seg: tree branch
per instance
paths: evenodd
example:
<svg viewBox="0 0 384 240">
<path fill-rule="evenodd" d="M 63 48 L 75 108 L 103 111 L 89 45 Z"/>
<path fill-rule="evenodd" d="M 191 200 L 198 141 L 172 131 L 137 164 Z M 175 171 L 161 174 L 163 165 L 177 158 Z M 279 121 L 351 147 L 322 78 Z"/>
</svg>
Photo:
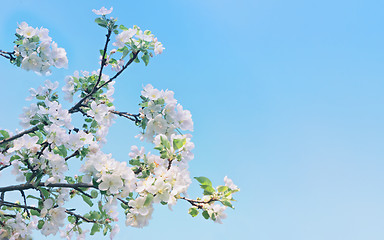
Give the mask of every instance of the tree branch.
<svg viewBox="0 0 384 240">
<path fill-rule="evenodd" d="M 12 60 L 10 61 L 17 59 L 12 55 L 16 52 L 12 51 L 14 52 L 8 52 L 0 50 L 0 56 L 2 56 L 10 60 Z"/>
<path fill-rule="evenodd" d="M 39 212 L 40 212 L 40 209 L 35 207 L 24 205 L 14 203 L 5 201 L 1 201 L 3 202 L 0 202 L 0 206 L 3 205 L 3 206 L 14 207 L 22 208 L 27 209 L 35 210 Z"/>
<path fill-rule="evenodd" d="M 16 191 L 31 189 L 35 189 L 39 186 L 40 187 L 54 187 L 69 188 L 73 188 L 73 189 L 82 187 L 87 188 L 93 188 L 97 189 L 97 187 L 90 183 L 78 183 L 74 184 L 64 183 L 53 183 L 45 185 L 45 183 L 44 182 L 40 182 L 37 186 L 32 184 L 24 184 L 14 185 L 3 187 L 0 188 L 0 192 L 3 193 L 3 192 Z"/>
<path fill-rule="evenodd" d="M 85 221 L 86 222 L 91 223 L 95 223 L 98 221 L 96 220 L 91 220 L 87 218 L 86 218 L 83 216 L 75 213 L 69 210 L 64 211 L 68 214 L 73 216 L 77 218 L 75 219 L 81 219 Z"/>
<path fill-rule="evenodd" d="M 4 144 L 5 143 L 9 142 L 21 137 L 26 134 L 32 133 L 38 130 L 39 128 L 39 126 L 36 126 L 34 127 L 19 133 L 13 136 L 6 139 L 4 139 L 0 141 L 0 145 Z"/>
<path fill-rule="evenodd" d="M 120 71 L 115 74 L 112 78 L 103 84 L 99 87 L 97 88 L 100 89 L 111 82 L 115 79 L 130 65 L 137 57 L 140 51 L 140 50 L 136 52 L 133 52 L 133 56 Z"/>
<path fill-rule="evenodd" d="M 126 112 L 122 112 L 111 110 L 110 111 L 110 112 L 119 116 L 125 117 L 126 118 L 130 120 L 135 122 L 136 123 L 141 121 L 139 119 L 140 115 L 141 114 L 131 114 Z"/>
<path fill-rule="evenodd" d="M 199 200 L 190 199 L 185 197 L 181 197 L 178 199 L 182 199 L 188 201 L 191 205 L 195 206 L 200 209 L 201 209 L 205 208 L 203 206 L 204 204 L 208 204 L 215 201 L 218 201 L 218 199 L 212 197 L 211 199 L 207 201 Z"/>
<path fill-rule="evenodd" d="M 112 31 L 109 28 L 106 37 L 107 37 L 102 58 L 101 65 L 99 73 L 98 79 L 95 85 L 89 94 L 88 94 L 84 97 L 69 110 L 69 113 L 73 113 L 79 110 L 79 109 L 83 102 L 91 96 L 101 88 L 99 88 L 97 87 L 101 80 L 103 69 L 105 65 L 106 59 L 105 57 L 106 55 L 108 45 Z"/>
</svg>

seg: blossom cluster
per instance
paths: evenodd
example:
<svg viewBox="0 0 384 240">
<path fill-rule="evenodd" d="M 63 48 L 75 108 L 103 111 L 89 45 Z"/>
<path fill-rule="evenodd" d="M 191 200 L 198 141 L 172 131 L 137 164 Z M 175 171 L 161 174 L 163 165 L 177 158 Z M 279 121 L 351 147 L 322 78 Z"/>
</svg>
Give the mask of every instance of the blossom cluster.
<svg viewBox="0 0 384 240">
<path fill-rule="evenodd" d="M 18 29 L 16 31 L 17 40 L 15 41 L 16 45 L 14 47 L 14 55 L 17 57 L 13 61 L 16 65 L 28 71 L 31 70 L 44 75 L 47 75 L 51 73 L 50 67 L 53 66 L 59 68 L 66 68 L 68 65 L 68 60 L 66 56 L 66 52 L 64 48 L 59 48 L 56 42 L 52 41 L 52 38 L 47 34 L 49 33 L 48 29 L 42 27 L 40 28 L 34 28 L 30 26 L 25 22 L 18 25 Z"/>
<path fill-rule="evenodd" d="M 124 48 L 122 47 L 127 46 L 134 50 L 138 49 L 139 50 L 149 49 L 153 49 L 155 54 L 160 54 L 163 52 L 164 48 L 161 42 L 159 42 L 155 36 L 148 30 L 143 31 L 139 27 L 135 25 L 131 28 L 127 28 L 121 25 L 120 27 L 123 31 L 116 36 L 116 41 L 112 44 L 119 48 Z"/>
<path fill-rule="evenodd" d="M 142 102 L 140 111 L 142 119 L 142 126 L 143 131 L 140 138 L 148 140 L 149 142 L 153 142 L 156 135 L 163 134 L 170 138 L 177 128 L 185 131 L 193 131 L 193 124 L 191 112 L 183 109 L 182 105 L 178 104 L 176 99 L 174 99 L 174 91 L 154 89 L 152 85 L 146 85 L 141 93 L 143 101 Z"/>
</svg>

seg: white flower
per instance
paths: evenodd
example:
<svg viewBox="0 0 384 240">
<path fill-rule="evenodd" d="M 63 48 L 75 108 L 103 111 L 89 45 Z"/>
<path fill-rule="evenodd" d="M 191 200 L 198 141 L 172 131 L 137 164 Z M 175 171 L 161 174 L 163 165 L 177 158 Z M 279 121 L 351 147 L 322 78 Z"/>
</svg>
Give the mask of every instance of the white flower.
<svg viewBox="0 0 384 240">
<path fill-rule="evenodd" d="M 239 190 L 239 188 L 235 185 L 231 179 L 226 176 L 224 178 L 225 186 L 226 186 L 232 190 Z"/>
<path fill-rule="evenodd" d="M 137 157 L 143 158 L 144 157 L 144 153 L 145 151 L 144 147 L 141 147 L 140 151 L 137 146 L 133 145 L 132 147 L 131 145 L 131 152 L 129 153 L 129 157 L 133 159 Z"/>
<path fill-rule="evenodd" d="M 64 48 L 58 48 L 57 43 L 53 42 L 52 43 L 51 45 L 52 49 L 51 56 L 54 63 L 54 66 L 58 68 L 67 68 L 68 64 L 68 60 L 66 56 L 66 52 Z"/>
<path fill-rule="evenodd" d="M 161 42 L 155 42 L 154 51 L 156 55 L 161 54 L 165 48 L 163 46 Z"/>
<path fill-rule="evenodd" d="M 119 224 L 118 226 L 117 224 L 115 225 L 114 226 L 110 234 L 110 239 L 112 240 L 115 236 L 120 230 Z"/>
<path fill-rule="evenodd" d="M 105 15 L 109 14 L 113 11 L 113 7 L 110 8 L 110 10 L 107 10 L 104 6 L 99 10 L 94 9 L 91 11 L 98 15 Z"/>
<path fill-rule="evenodd" d="M 126 30 L 122 32 L 116 36 L 116 42 L 113 43 L 113 45 L 119 47 L 117 48 L 121 48 L 124 47 L 125 43 L 129 42 L 134 36 L 136 34 L 137 30 L 135 29 L 129 28 L 131 29 Z"/>
<path fill-rule="evenodd" d="M 40 71 L 41 66 L 42 68 L 42 63 L 41 58 L 36 54 L 38 53 L 34 52 L 32 54 L 27 57 L 25 57 L 22 61 L 22 63 L 21 68 L 22 68 L 28 71 L 31 70 L 36 71 Z"/>
<path fill-rule="evenodd" d="M 35 153 L 40 149 L 40 145 L 38 144 L 37 143 L 39 139 L 36 135 L 32 137 L 28 135 L 23 135 L 23 136 L 15 140 L 14 141 L 14 146 L 10 149 L 7 151 L 10 153 L 19 150 L 24 147 L 28 149 L 32 152 Z"/>
</svg>

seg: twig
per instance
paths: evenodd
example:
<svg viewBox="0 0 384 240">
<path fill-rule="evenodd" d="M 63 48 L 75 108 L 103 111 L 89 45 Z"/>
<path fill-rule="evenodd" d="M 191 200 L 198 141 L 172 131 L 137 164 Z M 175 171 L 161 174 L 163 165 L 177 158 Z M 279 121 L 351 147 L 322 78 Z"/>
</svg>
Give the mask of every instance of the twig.
<svg viewBox="0 0 384 240">
<path fill-rule="evenodd" d="M 66 157 L 65 160 L 66 161 L 73 157 L 77 156 L 78 154 L 79 156 L 79 152 L 77 149 L 74 153 L 69 156 Z"/>
<path fill-rule="evenodd" d="M 109 28 L 106 37 L 107 37 L 102 58 L 101 65 L 97 82 L 93 88 L 90 93 L 89 93 L 84 97 L 69 110 L 69 113 L 73 113 L 79 110 L 79 109 L 83 102 L 91 96 L 101 88 L 98 88 L 98 84 L 100 83 L 104 66 L 106 61 L 106 58 L 105 58 L 109 41 L 110 41 L 110 37 L 112 32 Z"/>
<path fill-rule="evenodd" d="M 77 218 L 75 219 L 81 219 L 85 221 L 86 222 L 90 223 L 94 223 L 98 222 L 97 220 L 93 220 L 86 218 L 83 216 L 75 213 L 69 210 L 64 211 L 68 214 L 73 216 Z"/>
<path fill-rule="evenodd" d="M 112 78 L 103 84 L 99 87 L 97 88 L 100 89 L 111 82 L 115 79 L 130 65 L 137 57 L 140 51 L 140 50 L 136 52 L 133 52 L 133 56 L 132 57 L 120 71 L 115 74 Z"/>
<path fill-rule="evenodd" d="M 10 202 L 4 201 L 3 200 L 0 204 L 1 207 L 1 205 L 5 206 L 12 207 L 24 208 L 38 211 L 39 213 L 40 211 L 40 209 L 32 206 L 23 205 Z"/>
<path fill-rule="evenodd" d="M 131 114 L 126 112 L 122 112 L 111 110 L 110 111 L 110 112 L 119 116 L 125 117 L 126 118 L 130 120 L 136 122 L 134 123 L 140 122 L 139 118 L 140 114 Z"/>
<path fill-rule="evenodd" d="M 8 142 L 12 141 L 23 136 L 23 135 L 31 133 L 37 131 L 39 128 L 39 126 L 36 126 L 34 127 L 19 133 L 13 136 L 6 139 L 4 139 L 0 141 L 0 145 L 1 145 Z"/>
<path fill-rule="evenodd" d="M 30 216 L 30 212 L 29 214 L 28 208 L 26 208 L 27 205 L 26 198 L 25 194 L 23 190 L 20 190 L 20 192 L 22 196 L 24 201 L 24 207 L 25 205 L 24 210 L 25 213 L 26 211 L 29 218 Z"/>
<path fill-rule="evenodd" d="M 81 187 L 88 188 L 93 188 L 97 189 L 97 187 L 90 183 L 77 183 L 73 184 L 65 183 L 51 183 L 46 185 L 43 181 L 36 185 L 38 186 L 31 184 L 24 184 L 14 185 L 3 187 L 0 188 L 0 192 L 18 191 L 23 190 L 31 189 L 35 189 L 39 186 L 40 187 L 54 187 L 69 188 L 73 188 L 73 189 Z"/>
</svg>

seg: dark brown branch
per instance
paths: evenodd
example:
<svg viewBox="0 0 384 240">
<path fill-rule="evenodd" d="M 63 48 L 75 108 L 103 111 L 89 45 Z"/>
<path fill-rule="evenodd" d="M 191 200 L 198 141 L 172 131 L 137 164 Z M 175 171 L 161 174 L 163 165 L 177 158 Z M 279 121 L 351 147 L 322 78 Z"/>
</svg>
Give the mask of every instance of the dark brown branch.
<svg viewBox="0 0 384 240">
<path fill-rule="evenodd" d="M 65 160 L 66 161 L 73 157 L 77 156 L 78 154 L 79 156 L 79 152 L 77 149 L 74 153 L 69 156 L 66 157 Z"/>
<path fill-rule="evenodd" d="M 136 52 L 133 52 L 133 55 L 131 59 L 130 57 L 130 60 L 124 65 L 122 69 L 118 72 L 109 80 L 103 84 L 99 87 L 97 88 L 100 89 L 111 82 L 115 79 L 130 65 L 137 57 L 140 51 L 140 50 Z"/>
<path fill-rule="evenodd" d="M 116 198 L 123 203 L 128 206 L 128 202 L 120 198 Z"/>
<path fill-rule="evenodd" d="M 133 55 L 131 59 L 126 63 L 122 69 L 118 72 L 110 79 L 106 82 L 99 86 L 95 88 L 88 94 L 84 97 L 70 109 L 69 108 L 69 113 L 73 113 L 79 111 L 79 109 L 83 102 L 91 96 L 100 89 L 111 82 L 115 79 L 131 64 L 137 57 L 140 51 L 136 51 L 138 52 L 133 52 Z M 100 72 L 101 74 L 101 71 Z"/>
<path fill-rule="evenodd" d="M 30 213 L 29 212 L 27 207 L 26 209 L 27 203 L 25 194 L 23 190 L 20 190 L 20 192 L 24 201 L 24 212 L 27 212 L 28 217 L 30 217 Z"/>
<path fill-rule="evenodd" d="M 126 112 L 122 112 L 111 110 L 110 111 L 110 112 L 119 116 L 124 117 L 130 120 L 136 122 L 134 123 L 140 122 L 140 118 L 139 120 L 140 114 L 131 114 Z"/>
<path fill-rule="evenodd" d="M 102 72 L 104 67 L 106 64 L 106 58 L 105 58 L 109 41 L 110 41 L 110 37 L 112 32 L 111 29 L 108 29 L 108 32 L 106 36 L 107 37 L 103 52 L 102 60 L 101 62 L 101 66 L 97 82 L 96 83 L 91 92 L 92 93 L 96 92 L 97 87 L 100 82 L 102 76 Z"/>
<path fill-rule="evenodd" d="M 91 195 L 85 192 L 79 188 L 77 187 L 73 188 L 78 191 L 84 195 L 90 198 L 93 198 Z"/>
<path fill-rule="evenodd" d="M 195 206 L 200 209 L 201 209 L 205 208 L 203 206 L 204 204 L 208 204 L 215 201 L 218 201 L 218 199 L 212 197 L 211 199 L 207 201 L 199 200 L 190 199 L 185 197 L 181 197 L 178 199 L 182 199 L 188 201 L 191 205 Z"/>
<path fill-rule="evenodd" d="M 32 133 L 38 130 L 39 128 L 39 126 L 36 126 L 34 127 L 19 133 L 13 136 L 6 139 L 4 139 L 0 141 L 0 145 L 4 144 L 5 143 L 9 142 L 21 137 L 26 134 Z"/>
<path fill-rule="evenodd" d="M 0 203 L 0 207 L 2 204 L 2 206 L 15 207 L 27 209 L 35 210 L 39 212 L 40 212 L 40 209 L 35 207 L 24 205 L 14 203 L 5 201 L 3 201 Z"/>
<path fill-rule="evenodd" d="M 85 222 L 92 223 L 96 223 L 97 221 L 98 220 L 93 220 L 86 218 L 83 216 L 75 213 L 69 210 L 64 211 L 68 214 L 73 216 L 77 218 L 75 219 L 81 219 L 85 221 Z"/>
<path fill-rule="evenodd" d="M 13 185 L 5 187 L 1 187 L 0 190 L 0 192 L 2 192 L 17 191 L 31 189 L 35 189 L 38 187 L 36 186 L 42 187 L 54 187 L 69 188 L 73 188 L 73 189 L 82 187 L 87 188 L 93 188 L 97 189 L 97 187 L 90 183 L 78 183 L 74 184 L 64 183 L 53 183 L 45 185 L 45 183 L 44 182 L 40 182 L 37 186 L 33 185 L 34 184 L 25 184 Z"/>
<path fill-rule="evenodd" d="M 15 54 L 14 50 L 13 52 L 8 52 L 0 50 L 0 56 L 2 56 L 12 61 L 16 59 L 14 55 Z"/>
<path fill-rule="evenodd" d="M 100 83 L 104 66 L 105 66 L 106 60 L 105 56 L 106 56 L 107 49 L 110 38 L 112 32 L 109 28 L 106 37 L 107 37 L 102 58 L 101 65 L 99 73 L 98 79 L 90 93 L 89 93 L 84 97 L 69 110 L 69 113 L 73 113 L 77 111 L 79 111 L 79 109 L 83 102 L 90 97 L 101 88 L 98 87 L 99 82 Z"/>
</svg>

